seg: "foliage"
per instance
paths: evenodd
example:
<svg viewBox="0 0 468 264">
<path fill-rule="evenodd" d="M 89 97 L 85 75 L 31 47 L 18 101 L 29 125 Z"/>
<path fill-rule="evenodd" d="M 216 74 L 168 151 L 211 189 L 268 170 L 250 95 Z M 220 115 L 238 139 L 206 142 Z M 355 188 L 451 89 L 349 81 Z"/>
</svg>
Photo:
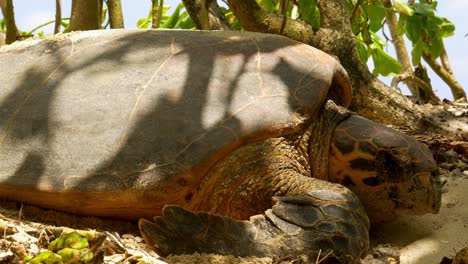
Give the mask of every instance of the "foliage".
<svg viewBox="0 0 468 264">
<path fill-rule="evenodd" d="M 6 24 L 4 19 L 2 19 L 4 18 L 0 19 L 0 26 L 2 30 L 2 32 L 6 32 Z"/>
<path fill-rule="evenodd" d="M 357 48 L 361 59 L 365 64 L 371 56 L 375 67 L 373 71 L 374 75 L 389 75 L 393 73 L 398 73 L 402 70 L 399 62 L 391 56 L 386 53 L 384 49 L 387 45 L 376 33 L 383 29 L 383 21 L 385 17 L 385 9 L 380 0 L 368 0 L 361 4 L 357 10 L 351 21 L 353 33 L 356 35 L 357 43 Z M 299 14 L 298 18 L 311 25 L 314 30 L 320 29 L 320 11 L 316 0 L 297 0 Z M 262 7 L 274 13 L 278 13 L 279 4 L 280 0 L 256 0 Z M 351 13 L 354 7 L 353 1 L 349 0 L 348 3 L 349 10 Z M 291 7 L 290 5 L 285 15 L 291 17 Z M 289 1 L 292 6 L 293 1 Z"/>
<path fill-rule="evenodd" d="M 64 229 L 62 233 L 54 240 L 49 244 L 48 249 L 33 257 L 27 257 L 25 260 L 29 263 L 61 264 L 62 263 L 85 263 L 95 259 L 96 255 L 97 250 L 103 241 L 103 236 L 98 233 L 88 231 L 68 229 Z M 93 246 L 89 247 L 91 243 Z"/>
<path fill-rule="evenodd" d="M 302 19 L 310 24 L 314 29 L 318 29 L 320 26 L 320 11 L 317 5 L 317 4 L 316 0 L 299 0 L 298 3 L 298 9 Z"/>
<path fill-rule="evenodd" d="M 351 23 L 353 32 L 356 36 L 357 42 L 357 48 L 362 62 L 366 63 L 371 57 L 374 64 L 373 74 L 386 76 L 401 73 L 402 67 L 398 61 L 387 53 L 384 48 L 389 45 L 378 36 L 385 35 L 383 27 L 387 10 L 380 0 L 376 0 L 358 1 L 348 0 L 349 12 L 352 12 Z M 434 59 L 440 56 L 443 46 L 442 39 L 453 34 L 454 30 L 454 25 L 447 19 L 436 15 L 435 10 L 437 6 L 437 2 L 432 2 L 430 5 L 427 0 L 422 0 L 410 6 L 406 5 L 402 0 L 393 0 L 393 7 L 389 10 L 400 14 L 399 29 L 400 34 L 405 34 L 412 43 L 413 47 L 412 54 L 412 61 L 415 66 L 419 65 L 421 56 L 423 52 L 429 52 Z M 311 25 L 315 31 L 320 27 L 320 11 L 316 0 L 298 0 L 296 1 L 288 1 L 289 4 L 286 13 L 287 17 L 297 18 L 293 16 L 294 3 L 297 3 L 299 14 L 298 18 Z M 257 3 L 267 10 L 274 13 L 278 14 L 279 10 L 280 0 L 257 0 Z"/>
<path fill-rule="evenodd" d="M 233 30 L 238 30 L 238 31 L 242 30 L 241 26 L 239 22 L 231 10 L 227 9 L 228 8 L 221 7 L 221 9 L 226 18 L 226 19 Z"/>
<path fill-rule="evenodd" d="M 426 52 L 431 54 L 432 58 L 436 59 L 441 55 L 443 48 L 443 38 L 444 38 L 454 35 L 455 26 L 447 18 L 441 17 L 436 15 L 437 2 L 427 3 L 424 1 L 420 1 L 420 3 L 416 3 L 411 7 L 413 11 L 412 15 L 401 14 L 399 19 L 398 30 L 400 34 L 405 34 L 412 43 L 413 44 L 412 55 L 412 62 L 414 66 L 419 65 L 422 54 Z"/>
<path fill-rule="evenodd" d="M 443 48 L 443 38 L 453 35 L 455 27 L 448 19 L 436 15 L 437 2 L 427 3 L 428 1 L 422 0 L 409 6 L 400 0 L 394 0 L 391 11 L 400 14 L 398 29 L 398 33 L 401 35 L 405 34 L 412 44 L 412 62 L 414 66 L 419 65 L 423 52 L 429 52 L 435 60 L 439 57 Z M 373 72 L 376 75 L 388 75 L 400 73 L 402 66 L 382 49 L 387 45 L 378 38 L 376 33 L 383 30 L 386 9 L 379 0 L 369 0 L 362 3 L 358 8 L 355 16 L 352 17 L 352 26 L 354 34 L 357 36 L 357 44 L 361 60 L 365 63 L 372 56 L 375 68 Z M 350 11 L 353 6 L 349 0 Z"/>
<path fill-rule="evenodd" d="M 195 29 L 195 25 L 190 17 L 183 4 L 181 2 L 175 9 L 172 14 L 167 14 L 171 7 L 170 5 L 164 5 L 162 12 L 161 22 L 159 26 L 161 28 L 185 29 Z M 136 26 L 141 29 L 145 29 L 149 27 L 152 21 L 152 10 L 150 7 L 150 11 L 147 17 L 142 18 L 138 20 Z"/>
<path fill-rule="evenodd" d="M 412 42 L 412 62 L 414 66 L 419 65 L 423 53 L 430 54 L 434 60 L 439 57 L 443 49 L 443 38 L 453 35 L 455 27 L 448 19 L 436 15 L 437 1 L 422 0 L 409 6 L 401 0 L 393 0 L 393 7 L 389 10 L 399 14 L 398 30 L 399 34 L 404 35 Z M 378 36 L 384 35 L 388 39 L 383 28 L 387 9 L 383 5 L 381 0 L 347 0 L 349 12 L 352 12 L 351 25 L 357 41 L 357 47 L 361 61 L 365 64 L 371 57 L 374 64 L 373 74 L 386 76 L 400 73 L 402 68 L 399 62 L 385 51 L 387 43 Z M 299 19 L 311 25 L 314 30 L 320 29 L 321 17 L 317 0 L 288 0 L 284 15 L 294 19 Z M 167 4 L 163 8 L 160 28 L 187 29 L 194 29 L 195 25 L 181 2 L 173 11 Z M 256 0 L 259 5 L 271 12 L 279 15 L 279 7 L 282 0 Z M 243 30 L 230 8 L 220 7 L 231 27 L 236 30 Z M 136 26 L 141 29 L 145 29 L 149 27 L 152 21 L 151 7 L 148 16 L 142 18 L 137 21 Z M 35 34 L 35 31 L 53 22 L 49 21 L 24 34 L 28 36 Z M 64 18 L 61 22 L 63 27 L 67 28 L 69 24 L 69 18 Z M 106 19 L 107 9 L 103 7 L 102 16 L 102 22 Z M 4 21 L 0 20 L 3 31 L 6 31 Z M 103 27 L 107 28 L 108 20 Z M 39 31 L 38 36 L 44 33 Z"/>
<path fill-rule="evenodd" d="M 171 15 L 169 13 L 171 6 L 166 4 L 163 8 L 161 22 L 159 26 L 160 28 L 181 29 L 195 29 L 196 26 L 189 15 L 184 6 L 181 2 L 174 10 Z M 220 7 L 221 10 L 226 18 L 232 29 L 237 30 L 242 30 L 241 26 L 231 10 L 224 7 Z M 138 20 L 136 26 L 141 29 L 145 29 L 149 27 L 152 22 L 152 11 L 150 7 L 150 11 L 147 17 L 144 17 Z"/>
<path fill-rule="evenodd" d="M 351 19 L 351 23 L 353 32 L 357 37 L 357 48 L 362 62 L 366 63 L 371 56 L 374 64 L 373 74 L 386 76 L 401 73 L 402 67 L 398 61 L 387 53 L 384 49 L 388 45 L 381 39 L 377 33 L 383 29 L 383 25 L 386 12 L 385 8 L 380 0 L 372 0 L 368 1 L 365 1 L 356 8 L 350 1 L 349 6 L 350 11 L 356 9 L 355 14 Z"/>
<path fill-rule="evenodd" d="M 415 66 L 419 65 L 422 53 L 428 51 L 435 58 L 439 57 L 442 51 L 443 45 L 442 39 L 452 35 L 455 27 L 448 19 L 436 15 L 435 10 L 437 6 L 437 2 L 428 3 L 424 0 L 409 6 L 400 0 L 394 0 L 391 11 L 399 13 L 400 17 L 398 28 L 400 34 L 405 34 L 412 43 L 413 47 L 412 54 L 412 61 Z M 356 9 L 351 19 L 352 31 L 356 35 L 358 52 L 363 63 L 367 63 L 368 59 L 372 58 L 374 65 L 373 75 L 385 75 L 400 74 L 402 67 L 399 62 L 384 50 L 389 45 L 378 36 L 382 34 L 385 21 L 386 9 L 380 0 L 357 1 L 359 6 L 353 6 L 356 1 L 348 0 L 349 11 L 352 12 Z M 316 0 L 299 0 L 295 1 L 289 1 L 284 15 L 294 19 L 299 19 L 311 25 L 314 30 L 320 29 L 320 11 Z M 171 6 L 164 6 L 163 15 L 160 28 L 172 28 L 193 29 L 195 26 L 181 2 L 172 14 L 168 14 Z M 256 0 L 258 4 L 270 12 L 280 15 L 279 8 L 281 0 Z M 241 26 L 230 9 L 222 7 L 222 10 L 233 29 L 241 30 Z M 137 28 L 148 28 L 151 22 L 151 12 L 147 17 L 141 18 L 137 23 Z"/>
<path fill-rule="evenodd" d="M 296 1 L 288 1 L 288 4 L 285 15 L 290 18 L 299 19 L 303 20 L 311 25 L 315 30 L 320 28 L 320 11 L 316 0 L 297 0 L 297 10 L 300 15 L 296 16 L 294 11 Z M 267 10 L 273 13 L 281 15 L 279 12 L 279 7 L 281 0 L 257 0 L 258 4 Z"/>
</svg>

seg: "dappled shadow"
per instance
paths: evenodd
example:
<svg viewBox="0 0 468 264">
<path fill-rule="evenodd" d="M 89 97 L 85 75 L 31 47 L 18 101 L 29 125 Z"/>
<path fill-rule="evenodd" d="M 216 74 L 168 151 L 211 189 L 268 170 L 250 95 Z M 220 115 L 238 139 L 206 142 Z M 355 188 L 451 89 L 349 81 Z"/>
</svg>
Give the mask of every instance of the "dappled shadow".
<svg viewBox="0 0 468 264">
<path fill-rule="evenodd" d="M 84 211 L 91 210 L 85 206 L 102 202 L 102 209 L 90 213 L 120 216 L 119 210 L 134 210 L 136 215 L 141 213 L 138 208 L 132 208 L 140 202 L 143 211 L 153 206 L 156 214 L 158 206 L 169 202 L 182 203 L 188 193 L 198 185 L 206 171 L 218 160 L 240 145 L 264 138 L 295 131 L 303 127 L 307 120 L 316 116 L 332 81 L 336 65 L 328 56 L 305 49 L 293 41 L 275 36 L 246 33 L 222 33 L 159 31 L 113 31 L 99 34 L 88 32 L 83 34 L 97 35 L 85 38 L 69 37 L 68 54 L 44 44 L 44 54 L 24 54 L 44 60 L 25 71 L 17 69 L 24 77 L 13 89 L 0 91 L 0 124 L 2 159 L 0 181 L 2 186 L 25 186 L 25 181 L 17 179 L 26 171 L 33 170 L 35 174 L 28 173 L 27 185 L 42 186 L 59 193 L 96 193 L 87 198 L 96 200 L 57 209 Z M 55 58 L 53 66 L 45 67 L 51 58 Z M 300 113 L 304 119 L 297 119 L 293 113 Z M 16 63 L 22 65 L 19 52 Z M 55 206 L 51 200 L 46 206 Z M 61 201 L 69 199 L 63 194 Z"/>
<path fill-rule="evenodd" d="M 37 185 L 45 171 L 45 160 L 51 157 L 47 156 L 51 132 L 50 107 L 53 103 L 56 91 L 60 86 L 61 74 L 68 74 L 64 68 L 57 77 L 54 71 L 66 57 L 66 50 L 71 46 L 63 45 L 59 48 L 52 43 L 46 48 L 58 49 L 45 60 L 43 56 L 35 58 L 30 54 L 40 54 L 44 52 L 44 47 L 38 46 L 32 47 L 30 51 L 14 57 L 8 57 L 3 60 L 4 64 L 2 68 L 6 77 L 15 78 L 24 66 L 28 67 L 18 79 L 14 81 L 15 85 L 1 87 L 1 94 L 8 94 L 0 97 L 0 150 L 6 154 L 2 158 L 3 165 L 10 169 L 15 168 L 9 162 L 18 164 L 13 175 L 1 182 L 5 184 L 19 182 L 30 188 Z M 17 144 L 20 151 L 9 152 L 4 150 L 7 144 Z M 5 173 L 6 169 L 1 171 Z"/>
</svg>

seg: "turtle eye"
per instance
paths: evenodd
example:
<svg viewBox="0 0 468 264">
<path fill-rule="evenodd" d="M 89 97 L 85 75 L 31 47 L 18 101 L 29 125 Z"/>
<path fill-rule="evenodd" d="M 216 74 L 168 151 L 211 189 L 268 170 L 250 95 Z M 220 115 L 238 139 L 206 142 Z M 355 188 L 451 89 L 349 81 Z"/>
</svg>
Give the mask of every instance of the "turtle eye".
<svg viewBox="0 0 468 264">
<path fill-rule="evenodd" d="M 383 183 L 382 179 L 381 178 L 377 176 L 378 177 L 371 177 L 365 178 L 362 180 L 364 184 L 374 187 L 375 186 L 377 186 Z"/>
</svg>

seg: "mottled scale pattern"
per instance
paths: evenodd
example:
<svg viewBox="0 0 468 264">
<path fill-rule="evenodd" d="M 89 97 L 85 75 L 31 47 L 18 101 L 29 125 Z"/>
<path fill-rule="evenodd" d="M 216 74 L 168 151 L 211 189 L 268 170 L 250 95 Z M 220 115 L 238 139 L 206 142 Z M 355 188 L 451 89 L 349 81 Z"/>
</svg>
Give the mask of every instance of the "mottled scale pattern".
<svg viewBox="0 0 468 264">
<path fill-rule="evenodd" d="M 344 263 L 352 261 L 363 254 L 369 245 L 369 220 L 357 196 L 345 187 L 311 177 L 309 161 L 303 147 L 309 140 L 308 133 L 301 132 L 297 134 L 260 141 L 239 148 L 214 167 L 195 191 L 188 202 L 190 211 L 175 207 L 166 207 L 162 217 L 155 217 L 155 222 L 141 221 L 140 228 L 146 240 L 161 246 L 157 250 L 163 254 L 172 253 L 180 254 L 192 252 L 195 246 L 197 251 L 222 254 L 227 253 L 245 256 L 252 254 L 259 256 L 267 256 L 276 255 L 283 256 L 305 254 L 311 259 L 315 259 L 320 252 L 331 252 L 332 257 Z M 189 234 L 195 241 L 187 240 L 185 235 L 178 231 L 178 226 L 188 226 L 194 231 Z M 182 212 L 178 218 L 171 212 Z"/>
<path fill-rule="evenodd" d="M 414 213 L 432 211 L 426 207 L 432 206 L 435 208 L 440 206 L 439 196 L 438 169 L 428 148 L 407 135 L 358 116 L 353 116 L 336 127 L 330 148 L 329 175 L 328 181 L 342 184 L 358 194 L 373 222 L 388 221 L 397 217 L 396 213 L 397 209 Z"/>
</svg>

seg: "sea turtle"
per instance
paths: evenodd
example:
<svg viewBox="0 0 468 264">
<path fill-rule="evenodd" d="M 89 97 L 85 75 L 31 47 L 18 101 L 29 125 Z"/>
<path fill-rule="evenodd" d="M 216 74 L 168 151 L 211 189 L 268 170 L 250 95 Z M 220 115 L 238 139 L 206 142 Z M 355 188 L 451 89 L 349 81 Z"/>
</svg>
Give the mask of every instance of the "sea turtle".
<svg viewBox="0 0 468 264">
<path fill-rule="evenodd" d="M 0 94 L 0 195 L 6 198 L 79 214 L 131 219 L 155 217 L 154 221 L 140 220 L 139 225 L 143 238 L 163 254 L 173 253 L 208 252 L 241 256 L 291 256 L 302 255 L 315 258 L 319 251 L 332 251 L 331 257 L 342 262 L 354 262 L 368 247 L 369 216 L 371 221 L 391 220 L 402 214 L 421 214 L 439 211 L 441 193 L 438 169 L 427 148 L 410 137 L 355 115 L 345 109 L 351 102 L 351 87 L 346 72 L 334 58 L 309 46 L 280 36 L 245 32 L 111 30 L 74 33 L 23 42 L 0 50 L 1 85 Z"/>
</svg>

